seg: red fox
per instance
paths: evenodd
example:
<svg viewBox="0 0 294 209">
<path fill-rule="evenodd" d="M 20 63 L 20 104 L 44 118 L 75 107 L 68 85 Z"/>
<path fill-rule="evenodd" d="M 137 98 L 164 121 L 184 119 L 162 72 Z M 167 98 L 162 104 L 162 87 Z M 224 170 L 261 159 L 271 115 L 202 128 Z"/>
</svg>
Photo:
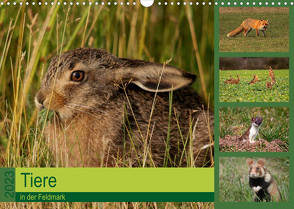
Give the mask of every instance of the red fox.
<svg viewBox="0 0 294 209">
<path fill-rule="evenodd" d="M 264 20 L 262 19 L 258 20 L 249 18 L 249 19 L 244 20 L 240 26 L 234 30 L 228 33 L 227 36 L 228 37 L 233 37 L 243 32 L 245 38 L 246 37 L 247 37 L 249 32 L 253 29 L 257 30 L 256 31 L 256 35 L 259 36 L 259 31 L 261 31 L 264 37 L 265 36 L 266 36 L 264 32 L 267 28 L 269 24 L 269 20 Z"/>
</svg>

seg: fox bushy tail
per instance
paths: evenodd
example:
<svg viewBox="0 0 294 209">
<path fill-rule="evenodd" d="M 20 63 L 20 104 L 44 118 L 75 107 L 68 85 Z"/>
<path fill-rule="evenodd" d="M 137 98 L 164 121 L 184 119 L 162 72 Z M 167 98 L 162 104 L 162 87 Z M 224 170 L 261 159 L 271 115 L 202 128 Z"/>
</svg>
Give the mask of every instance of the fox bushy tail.
<svg viewBox="0 0 294 209">
<path fill-rule="evenodd" d="M 241 33 L 244 29 L 243 25 L 241 24 L 239 27 L 232 31 L 227 34 L 227 37 L 233 37 Z"/>
</svg>

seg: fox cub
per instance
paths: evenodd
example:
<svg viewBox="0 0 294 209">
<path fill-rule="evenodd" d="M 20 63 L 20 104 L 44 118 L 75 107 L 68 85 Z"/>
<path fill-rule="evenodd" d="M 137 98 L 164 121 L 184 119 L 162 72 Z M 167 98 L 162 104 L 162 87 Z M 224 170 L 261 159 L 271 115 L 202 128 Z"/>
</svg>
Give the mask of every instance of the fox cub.
<svg viewBox="0 0 294 209">
<path fill-rule="evenodd" d="M 261 31 L 264 37 L 265 36 L 266 36 L 264 32 L 267 28 L 269 24 L 269 20 L 265 20 L 261 19 L 260 20 L 254 19 L 249 18 L 249 19 L 244 20 L 240 26 L 239 27 L 232 31 L 227 34 L 227 37 L 233 37 L 243 32 L 245 38 L 246 37 L 247 37 L 249 32 L 253 29 L 257 30 L 256 31 L 256 35 L 259 36 L 259 31 Z"/>
</svg>

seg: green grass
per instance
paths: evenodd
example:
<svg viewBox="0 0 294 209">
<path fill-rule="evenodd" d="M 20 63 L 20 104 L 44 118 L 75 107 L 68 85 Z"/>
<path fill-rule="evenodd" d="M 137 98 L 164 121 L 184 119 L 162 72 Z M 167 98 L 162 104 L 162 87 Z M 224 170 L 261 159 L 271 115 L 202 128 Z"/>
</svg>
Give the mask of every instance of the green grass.
<svg viewBox="0 0 294 209">
<path fill-rule="evenodd" d="M 20 209 L 33 208 L 64 208 L 68 209 L 72 208 L 76 209 L 77 208 L 84 208 L 115 209 L 131 209 L 129 208 L 136 209 L 176 209 L 174 208 L 181 209 L 214 209 L 214 203 L 212 202 L 156 202 L 124 202 L 126 203 L 118 202 L 111 202 L 105 203 L 101 202 L 79 203 L 81 202 L 65 203 L 61 203 L 53 202 L 51 203 L 0 203 L 0 208 L 16 208 Z"/>
<path fill-rule="evenodd" d="M 289 52 L 289 8 L 225 8 L 221 8 L 219 15 L 219 50 L 222 52 Z M 268 19 L 270 20 L 269 27 L 265 30 L 266 37 L 263 37 L 261 33 L 259 37 L 256 37 L 256 33 L 254 29 L 249 34 L 247 38 L 243 38 L 243 32 L 235 37 L 228 38 L 226 34 L 240 26 L 242 22 L 249 18 L 258 19 L 262 18 L 266 20 Z"/>
<path fill-rule="evenodd" d="M 267 78 L 268 74 L 268 70 L 232 70 L 228 71 L 219 71 L 219 98 L 220 102 L 289 102 L 289 70 L 275 70 L 275 78 L 277 82 L 271 89 L 266 89 L 266 82 L 271 80 Z M 230 78 L 230 74 L 233 78 L 237 78 L 238 74 L 240 76 L 240 80 L 239 84 L 224 84 L 224 81 Z M 256 84 L 249 85 L 248 83 L 253 79 L 253 75 L 257 75 L 261 81 L 254 83 Z"/>
<path fill-rule="evenodd" d="M 263 122 L 259 132 L 259 137 L 270 142 L 275 139 L 279 139 L 289 145 L 289 108 L 280 108 L 256 107 L 252 108 L 244 107 L 221 107 L 219 113 L 219 134 L 222 139 L 227 135 L 236 136 L 241 136 L 247 130 L 251 123 L 251 117 L 263 117 Z"/>
<path fill-rule="evenodd" d="M 213 64 L 212 60 L 214 47 L 213 40 L 213 7 L 167 6 L 161 7 L 157 6 L 150 9 L 141 7 L 138 0 L 137 6 L 83 6 L 79 5 L 67 6 L 60 5 L 39 7 L 35 6 L 0 6 L 0 81 L 0 155 L 4 160 L 4 166 L 50 166 L 54 160 L 54 155 L 48 154 L 48 148 L 44 142 L 43 135 L 43 124 L 41 120 L 46 121 L 46 118 L 38 118 L 38 112 L 34 104 L 34 97 L 40 86 L 42 76 L 47 69 L 50 59 L 54 56 L 68 50 L 72 50 L 81 47 L 103 48 L 115 56 L 146 60 L 162 63 L 172 58 L 169 64 L 197 75 L 197 80 L 192 86 L 213 109 Z M 36 151 L 40 157 L 35 158 Z M 42 116 L 47 117 L 47 113 Z"/>
<path fill-rule="evenodd" d="M 103 6 L 99 5 L 85 6 L 80 5 L 66 6 L 61 5 L 49 6 L 7 6 L 0 6 L 0 157 L 0 165 L 4 167 L 48 167 L 54 165 L 56 155 L 51 153 L 43 137 L 43 125 L 49 115 L 43 112 L 39 114 L 34 104 L 34 97 L 40 86 L 42 76 L 46 70 L 52 57 L 65 51 L 83 47 L 102 48 L 116 56 L 162 63 L 172 58 L 169 64 L 197 75 L 197 80 L 192 86 L 206 101 L 213 109 L 214 88 L 213 84 L 214 64 L 212 60 L 214 52 L 214 35 L 213 31 L 214 11 L 213 7 L 205 6 L 155 6 L 151 8 L 143 8 L 137 0 L 137 6 Z M 29 203 L 25 204 L 17 203 L 7 203 L 0 206 L 0 208 L 9 207 L 27 208 L 31 207 L 58 208 L 185 208 L 213 208 L 213 203 Z"/>
<path fill-rule="evenodd" d="M 219 202 L 252 202 L 254 193 L 249 186 L 248 179 L 248 166 L 246 163 L 247 158 L 243 157 L 235 158 L 237 157 L 223 157 L 219 159 Z M 265 166 L 276 181 L 280 192 L 281 198 L 281 202 L 289 202 L 289 158 L 274 158 L 268 157 L 264 158 L 266 162 Z M 254 161 L 258 160 L 258 158 L 252 158 Z"/>
</svg>

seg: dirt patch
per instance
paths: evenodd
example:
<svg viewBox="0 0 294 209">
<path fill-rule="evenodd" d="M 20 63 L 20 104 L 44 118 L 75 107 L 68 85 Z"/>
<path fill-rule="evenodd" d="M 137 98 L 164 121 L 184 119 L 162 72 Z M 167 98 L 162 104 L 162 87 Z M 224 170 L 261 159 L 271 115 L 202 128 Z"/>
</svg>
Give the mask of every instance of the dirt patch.
<svg viewBox="0 0 294 209">
<path fill-rule="evenodd" d="M 288 147 L 286 143 L 278 139 L 275 139 L 270 142 L 263 139 L 260 139 L 254 143 L 250 144 L 248 140 L 244 142 L 239 140 L 240 136 L 234 136 L 228 135 L 224 137 L 226 138 L 220 138 L 219 141 L 219 146 L 220 152 L 288 152 Z"/>
<path fill-rule="evenodd" d="M 259 12 L 282 12 L 289 13 L 289 8 L 287 7 L 220 7 L 219 9 L 219 13 L 235 13 L 252 12 L 256 13 Z"/>
</svg>

